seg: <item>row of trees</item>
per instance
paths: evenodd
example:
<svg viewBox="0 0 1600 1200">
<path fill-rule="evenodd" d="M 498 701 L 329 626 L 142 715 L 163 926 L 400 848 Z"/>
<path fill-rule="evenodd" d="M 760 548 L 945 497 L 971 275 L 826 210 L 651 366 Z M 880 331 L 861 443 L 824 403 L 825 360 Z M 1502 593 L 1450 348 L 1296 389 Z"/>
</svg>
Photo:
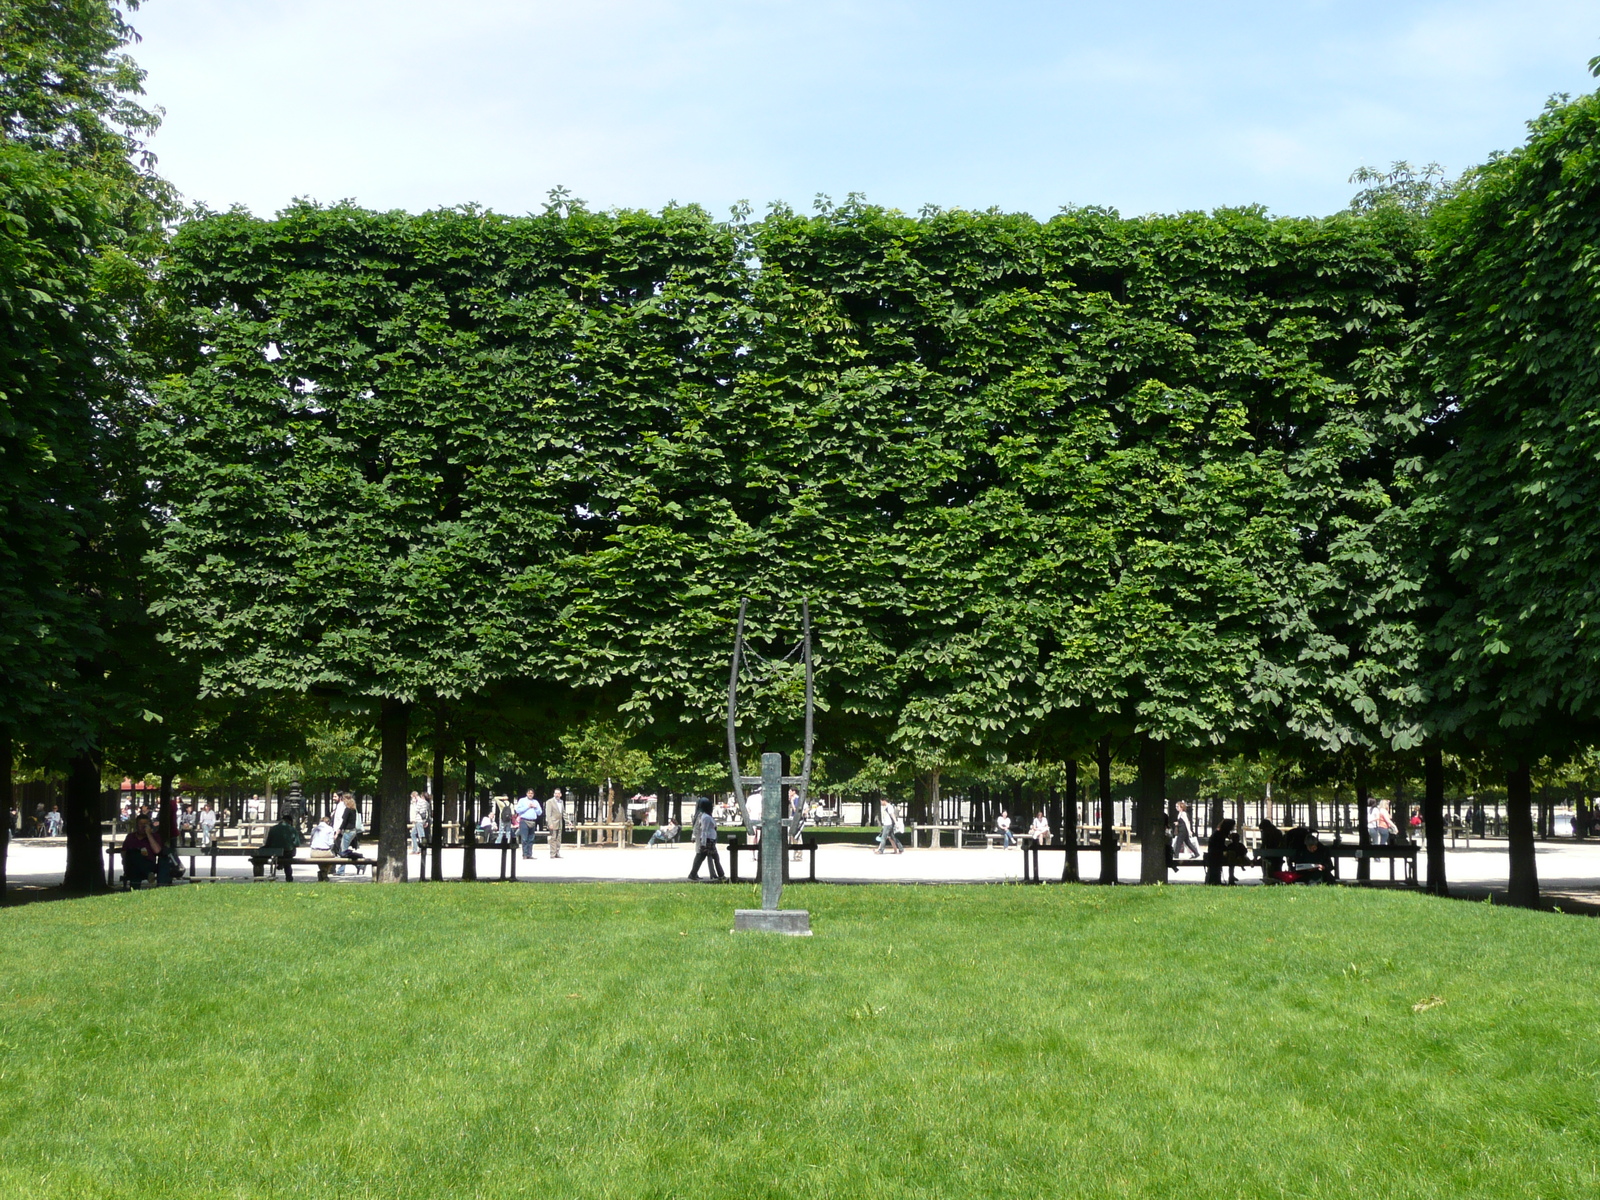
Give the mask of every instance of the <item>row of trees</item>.
<svg viewBox="0 0 1600 1200">
<path fill-rule="evenodd" d="M 1287 220 L 1253 209 L 1139 218 L 1075 208 L 1044 222 L 1014 214 L 883 210 L 860 201 L 716 222 L 697 207 L 594 213 L 562 194 L 527 218 L 466 208 L 415 215 L 300 203 L 268 221 L 243 212 L 173 214 L 137 146 L 149 124 L 114 9 L 8 1 L 5 21 L 53 21 L 37 38 L 79 63 L 84 97 L 56 126 L 23 100 L 52 87 L 7 70 L 4 247 L 7 532 L 0 659 L 12 727 L 35 761 L 69 763 L 69 885 L 94 887 L 100 868 L 94 793 L 103 759 L 170 780 L 232 756 L 287 754 L 316 722 L 371 722 L 381 743 L 381 805 L 403 805 L 416 735 L 475 754 L 571 741 L 607 727 L 685 778 L 717 761 L 734 613 L 750 597 L 755 646 L 773 661 L 743 692 L 749 749 L 792 749 L 799 737 L 799 668 L 784 657 L 804 597 L 818 626 L 818 740 L 838 777 L 915 773 L 919 803 L 937 798 L 941 772 L 1094 761 L 1103 787 L 1115 754 L 1138 763 L 1146 881 L 1165 878 L 1161 831 L 1169 764 L 1286 755 L 1365 794 L 1376 772 L 1423 769 L 1432 884 L 1441 891 L 1444 755 L 1499 764 L 1512 797 L 1513 900 L 1536 900 L 1528 801 L 1533 769 L 1592 745 L 1591 546 L 1597 98 L 1552 104 L 1521 149 L 1471 173 L 1446 195 L 1413 174 L 1376 182 L 1345 214 Z M 380 879 L 403 878 L 402 821 L 380 821 Z M 118 203 L 74 210 L 75 187 Z M 98 130 L 92 155 L 62 129 Z"/>
</svg>

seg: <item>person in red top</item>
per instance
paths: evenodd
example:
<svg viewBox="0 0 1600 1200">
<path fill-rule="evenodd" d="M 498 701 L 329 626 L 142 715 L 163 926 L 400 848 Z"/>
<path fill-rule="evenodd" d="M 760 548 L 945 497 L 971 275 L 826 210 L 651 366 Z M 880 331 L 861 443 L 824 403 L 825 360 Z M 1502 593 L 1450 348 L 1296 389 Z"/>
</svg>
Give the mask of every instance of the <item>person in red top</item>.
<svg viewBox="0 0 1600 1200">
<path fill-rule="evenodd" d="M 128 886 L 141 885 L 153 875 L 160 887 L 170 884 L 170 868 L 163 853 L 164 847 L 148 816 L 140 815 L 136 820 L 134 829 L 128 833 L 123 844 L 124 883 Z"/>
</svg>

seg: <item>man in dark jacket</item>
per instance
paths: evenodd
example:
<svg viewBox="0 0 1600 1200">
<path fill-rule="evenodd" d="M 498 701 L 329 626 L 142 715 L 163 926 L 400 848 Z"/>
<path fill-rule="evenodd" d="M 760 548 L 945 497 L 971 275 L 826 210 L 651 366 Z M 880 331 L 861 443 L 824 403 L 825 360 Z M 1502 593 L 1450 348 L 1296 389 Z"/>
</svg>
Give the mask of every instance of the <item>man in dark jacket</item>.
<svg viewBox="0 0 1600 1200">
<path fill-rule="evenodd" d="M 265 864 L 276 859 L 286 881 L 292 882 L 292 866 L 295 850 L 302 842 L 301 835 L 293 825 L 290 812 L 280 813 L 277 823 L 270 828 L 264 843 L 250 859 L 256 874 L 260 875 Z"/>
<path fill-rule="evenodd" d="M 1208 839 L 1205 861 L 1205 883 L 1218 885 L 1222 883 L 1221 873 L 1226 859 L 1228 842 L 1235 825 L 1232 818 L 1224 818 L 1216 827 Z"/>
</svg>

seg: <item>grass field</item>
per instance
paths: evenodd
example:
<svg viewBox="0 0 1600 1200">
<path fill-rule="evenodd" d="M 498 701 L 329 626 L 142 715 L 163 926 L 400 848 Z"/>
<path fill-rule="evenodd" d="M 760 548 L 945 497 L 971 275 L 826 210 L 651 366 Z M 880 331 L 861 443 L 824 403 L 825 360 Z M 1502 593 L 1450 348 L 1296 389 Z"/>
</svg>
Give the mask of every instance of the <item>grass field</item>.
<svg viewBox="0 0 1600 1200">
<path fill-rule="evenodd" d="M 195 886 L 0 911 L 0 1195 L 7 1197 L 968 1197 L 1594 1197 L 1600 1194 L 1600 925 L 1594 921 L 1358 889 L 794 887 L 785 900 L 813 911 L 813 939 L 729 935 L 732 908 L 753 903 L 753 890 L 728 886 L 491 885 Z"/>
</svg>

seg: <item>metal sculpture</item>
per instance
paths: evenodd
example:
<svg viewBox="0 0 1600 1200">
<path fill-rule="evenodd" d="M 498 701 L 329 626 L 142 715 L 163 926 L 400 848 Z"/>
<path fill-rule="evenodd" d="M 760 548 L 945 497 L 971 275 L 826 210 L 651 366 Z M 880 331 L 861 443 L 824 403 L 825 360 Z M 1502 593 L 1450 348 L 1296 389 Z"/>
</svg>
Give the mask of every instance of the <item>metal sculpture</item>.
<svg viewBox="0 0 1600 1200">
<path fill-rule="evenodd" d="M 786 661 L 799 653 L 804 667 L 805 706 L 803 759 L 800 775 L 782 775 L 780 755 L 763 754 L 761 776 L 744 776 L 739 760 L 737 735 L 739 686 L 742 669 L 755 673 L 755 667 L 746 660 L 753 654 L 745 644 L 745 628 L 748 599 L 741 599 L 730 669 L 727 716 L 728 750 L 734 797 L 748 838 L 754 840 L 755 829 L 746 804 L 746 786 L 760 786 L 762 794 L 760 845 L 760 871 L 762 883 L 762 910 L 777 912 L 782 890 L 784 856 L 791 835 L 799 836 L 809 795 L 809 777 L 812 769 L 814 720 L 814 678 L 809 604 L 802 599 L 802 635 L 799 643 L 778 662 Z M 797 789 L 797 801 L 787 819 L 784 815 L 785 790 L 789 786 Z"/>
</svg>

